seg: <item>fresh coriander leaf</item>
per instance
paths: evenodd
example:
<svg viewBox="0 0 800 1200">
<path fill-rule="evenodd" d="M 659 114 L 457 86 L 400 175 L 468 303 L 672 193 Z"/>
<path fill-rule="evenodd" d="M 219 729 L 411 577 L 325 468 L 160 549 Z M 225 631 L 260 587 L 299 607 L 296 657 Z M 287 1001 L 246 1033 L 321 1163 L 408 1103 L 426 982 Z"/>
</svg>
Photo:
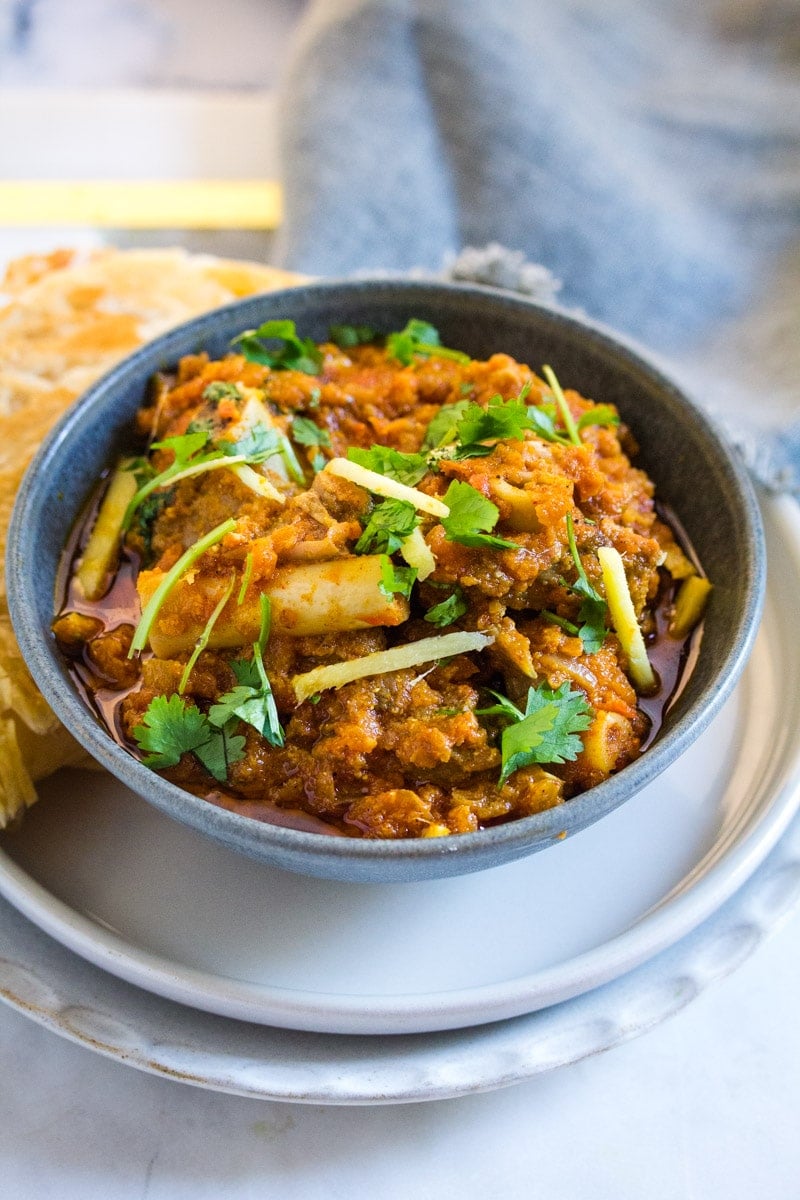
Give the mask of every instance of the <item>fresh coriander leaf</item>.
<svg viewBox="0 0 800 1200">
<path fill-rule="evenodd" d="M 365 325 L 334 324 L 329 327 L 329 337 L 331 341 L 342 349 L 348 349 L 363 344 L 367 344 L 375 340 L 376 332 L 372 327 Z"/>
<path fill-rule="evenodd" d="M 529 688 L 524 715 L 505 697 L 493 693 L 500 702 L 492 708 L 478 711 L 506 716 L 512 721 L 503 731 L 501 737 L 501 773 L 498 786 L 502 786 L 517 769 L 534 764 L 552 764 L 573 761 L 582 750 L 582 740 L 578 735 L 590 726 L 592 718 L 592 711 L 583 692 L 572 689 L 567 681 L 555 690 L 544 684 Z"/>
<path fill-rule="evenodd" d="M 396 566 L 387 555 L 383 555 L 381 561 L 381 579 L 378 587 L 382 594 L 391 600 L 396 593 L 408 598 L 418 574 L 417 568 L 405 566 Z"/>
<path fill-rule="evenodd" d="M 317 387 L 313 387 L 309 393 L 308 408 L 315 409 L 319 407 L 321 399 L 321 389 Z"/>
<path fill-rule="evenodd" d="M 266 462 L 278 454 L 283 460 L 289 475 L 298 483 L 305 483 L 305 477 L 289 439 L 280 430 L 266 425 L 261 421 L 251 427 L 242 438 L 236 441 L 221 441 L 217 444 L 223 454 L 243 457 L 248 464 L 258 464 Z"/>
<path fill-rule="evenodd" d="M 476 709 L 477 715 L 502 715 L 507 717 L 514 721 L 522 721 L 525 714 L 518 709 L 509 698 L 501 694 L 490 689 L 490 694 L 495 697 L 497 703 L 487 708 Z"/>
<path fill-rule="evenodd" d="M 243 456 L 250 465 L 262 463 L 272 456 L 280 453 L 283 435 L 279 430 L 266 425 L 262 421 L 252 425 L 237 441 L 221 440 L 216 444 L 222 453 L 229 456 Z"/>
<path fill-rule="evenodd" d="M 210 734 L 207 717 L 192 703 L 187 703 L 180 695 L 174 694 L 168 698 L 164 696 L 154 696 L 143 715 L 142 720 L 133 730 L 133 734 L 141 750 L 149 753 L 143 760 L 144 765 L 159 770 L 177 765 L 184 754 L 195 750 L 209 739 Z"/>
<path fill-rule="evenodd" d="M 330 449 L 331 441 L 328 430 L 320 427 L 312 420 L 302 416 L 294 417 L 291 428 L 291 434 L 294 441 L 301 445 L 308 446 L 322 446 Z"/>
<path fill-rule="evenodd" d="M 284 732 L 281 726 L 270 682 L 263 661 L 263 651 L 269 638 L 271 614 L 270 598 L 262 594 L 260 598 L 261 608 L 261 625 L 258 639 L 253 645 L 253 656 L 251 660 L 234 660 L 230 665 L 237 679 L 237 686 L 221 696 L 217 704 L 213 705 L 209 713 L 209 720 L 214 727 L 227 728 L 237 719 L 249 724 L 271 745 L 279 747 L 284 745 Z"/>
<path fill-rule="evenodd" d="M 143 542 L 143 565 L 147 566 L 153 558 L 153 548 L 152 543 L 154 532 L 154 523 L 163 510 L 174 500 L 174 489 L 166 491 L 154 492 L 147 496 L 136 511 L 134 529 Z"/>
<path fill-rule="evenodd" d="M 177 765 L 184 754 L 192 752 L 219 782 L 227 782 L 227 764 L 241 760 L 244 752 L 244 739 L 230 736 L 230 731 L 214 729 L 208 719 L 196 706 L 176 694 L 169 697 L 157 696 L 150 702 L 140 724 L 134 728 L 133 733 L 141 749 L 149 752 L 143 763 L 152 769 L 161 770 Z"/>
<path fill-rule="evenodd" d="M 433 356 L 447 358 L 463 363 L 470 362 L 469 356 L 460 351 L 446 348 L 441 345 L 438 331 L 429 323 L 412 317 L 402 331 L 390 334 L 386 340 L 387 353 L 406 367 L 413 362 L 416 355 Z"/>
<path fill-rule="evenodd" d="M 386 499 L 375 507 L 355 547 L 356 553 L 375 553 L 392 554 L 401 548 L 403 542 L 420 523 L 415 508 L 404 500 Z"/>
<path fill-rule="evenodd" d="M 159 449 L 172 451 L 174 455 L 174 460 L 169 469 L 182 469 L 206 446 L 210 438 L 210 433 L 204 429 L 178 436 L 172 437 L 153 443 L 151 449 Z"/>
<path fill-rule="evenodd" d="M 528 383 L 516 399 L 505 400 L 499 395 L 493 396 L 485 409 L 479 404 L 469 404 L 457 425 L 457 436 L 463 447 L 490 439 L 499 440 L 523 440 L 524 431 L 533 427 L 525 402 L 530 387 Z"/>
<path fill-rule="evenodd" d="M 569 548 L 578 576 L 574 584 L 570 585 L 572 591 L 581 598 L 582 602 L 579 610 L 578 619 L 581 623 L 578 632 L 587 654 L 595 653 L 603 646 L 607 632 L 606 621 L 607 605 L 605 600 L 596 590 L 587 578 L 577 547 L 573 522 L 571 514 L 567 514 L 566 522 Z"/>
<path fill-rule="evenodd" d="M 456 440 L 458 425 L 464 414 L 470 406 L 470 400 L 464 399 L 450 404 L 443 405 L 428 425 L 423 444 L 423 449 L 437 449 Z"/>
<path fill-rule="evenodd" d="M 232 735 L 232 725 L 219 729 L 211 728 L 209 740 L 195 749 L 195 753 L 209 773 L 220 783 L 227 782 L 229 765 L 239 761 L 244 757 L 245 738 L 239 735 Z"/>
<path fill-rule="evenodd" d="M 424 616 L 424 620 L 439 628 L 443 628 L 452 624 L 467 612 L 468 606 L 462 589 L 457 585 L 451 595 L 436 605 L 430 608 Z"/>
<path fill-rule="evenodd" d="M 315 474 L 317 474 L 324 469 L 328 461 L 321 452 L 317 452 L 310 460 L 310 465 Z"/>
<path fill-rule="evenodd" d="M 570 439 L 557 428 L 557 411 L 554 405 L 546 403 L 542 404 L 528 407 L 527 411 L 533 431 L 544 440 L 561 445 L 570 445 Z"/>
<path fill-rule="evenodd" d="M 202 394 L 202 399 L 207 402 L 213 405 L 217 405 L 222 400 L 228 398 L 240 401 L 242 397 L 237 385 L 235 383 L 223 381 L 214 381 L 205 388 Z"/>
<path fill-rule="evenodd" d="M 319 374 L 323 359 L 322 354 L 311 339 L 301 339 L 297 334 L 295 322 L 291 320 L 272 320 L 264 323 L 256 329 L 246 331 L 233 339 L 231 345 L 237 348 L 247 360 L 267 366 L 275 370 L 294 370 L 313 375 Z M 273 349 L 266 343 L 278 343 Z"/>
<path fill-rule="evenodd" d="M 619 415 L 611 405 L 597 404 L 582 414 L 576 424 L 579 431 L 589 426 L 618 426 L 620 422 Z"/>
<path fill-rule="evenodd" d="M 490 535 L 487 531 L 493 529 L 499 518 L 499 511 L 495 505 L 472 486 L 462 481 L 453 480 L 442 500 L 450 509 L 449 517 L 442 518 L 441 522 L 448 540 L 471 547 L 485 546 L 500 549 L 518 549 L 518 543 Z"/>
<path fill-rule="evenodd" d="M 374 445 L 368 450 L 352 447 L 348 451 L 347 456 L 349 460 L 409 486 L 415 486 L 429 470 L 427 455 L 415 453 L 404 453 L 385 446 Z"/>
<path fill-rule="evenodd" d="M 150 474 L 137 491 L 128 506 L 122 522 L 122 531 L 128 531 L 134 515 L 146 498 L 153 492 L 161 489 L 171 482 L 199 473 L 208 468 L 210 464 L 218 464 L 223 457 L 222 450 L 214 449 L 205 453 L 200 453 L 208 443 L 210 435 L 205 429 L 166 439 L 152 444 L 152 448 L 173 451 L 173 462 L 159 474 Z"/>
<path fill-rule="evenodd" d="M 237 683 L 243 687 L 254 689 L 258 689 L 260 685 L 260 677 L 255 659 L 238 659 L 230 661 L 229 665 L 237 679 Z"/>
</svg>

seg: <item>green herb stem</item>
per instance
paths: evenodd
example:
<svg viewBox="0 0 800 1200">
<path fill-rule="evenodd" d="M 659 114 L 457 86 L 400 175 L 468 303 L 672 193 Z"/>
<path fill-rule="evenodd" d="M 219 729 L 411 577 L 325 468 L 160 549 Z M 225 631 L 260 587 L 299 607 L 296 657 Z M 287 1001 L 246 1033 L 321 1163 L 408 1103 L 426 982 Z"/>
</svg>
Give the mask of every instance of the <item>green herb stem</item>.
<svg viewBox="0 0 800 1200">
<path fill-rule="evenodd" d="M 168 572 L 151 597 L 144 610 L 134 635 L 128 654 L 129 659 L 146 647 L 152 626 L 166 598 L 188 569 L 208 550 L 218 543 L 237 527 L 235 519 L 229 518 L 188 548 Z"/>
<path fill-rule="evenodd" d="M 193 669 L 201 653 L 206 649 L 212 632 L 219 618 L 233 591 L 236 576 L 232 576 L 228 586 L 216 606 L 196 643 L 193 651 L 186 665 L 178 687 L 178 694 L 183 696 Z"/>
<path fill-rule="evenodd" d="M 551 366 L 545 365 L 541 368 L 551 390 L 570 441 L 577 446 L 582 444 L 577 427 L 559 382 Z"/>
</svg>

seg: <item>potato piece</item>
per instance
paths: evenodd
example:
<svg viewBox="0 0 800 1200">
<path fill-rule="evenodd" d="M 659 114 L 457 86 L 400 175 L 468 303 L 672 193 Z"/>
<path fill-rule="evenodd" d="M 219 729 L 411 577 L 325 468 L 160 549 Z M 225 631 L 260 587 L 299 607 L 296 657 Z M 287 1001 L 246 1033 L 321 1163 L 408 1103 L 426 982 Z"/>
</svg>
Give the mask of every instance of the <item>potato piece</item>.
<svg viewBox="0 0 800 1200">
<path fill-rule="evenodd" d="M 496 497 L 509 506 L 509 512 L 503 519 L 508 528 L 516 532 L 526 532 L 535 533 L 541 531 L 541 522 L 538 518 L 534 496 L 530 493 L 521 488 L 513 486 L 503 479 L 497 478 L 492 481 L 492 489 Z"/>
<path fill-rule="evenodd" d="M 582 758 L 585 764 L 606 778 L 616 769 L 620 754 L 620 746 L 624 748 L 631 738 L 631 722 L 621 714 L 599 710 L 589 728 L 582 736 L 583 742 Z"/>
<path fill-rule="evenodd" d="M 390 599 L 379 590 L 381 578 L 381 556 L 375 555 L 279 567 L 262 589 L 251 587 L 242 604 L 238 605 L 236 589 L 215 626 L 209 642 L 210 648 L 233 648 L 248 644 L 257 639 L 261 623 L 260 590 L 270 597 L 272 608 L 272 628 L 277 632 L 297 637 L 401 624 L 409 615 L 408 601 L 397 594 Z M 167 597 L 150 632 L 150 646 L 159 658 L 170 658 L 191 651 L 227 585 L 227 578 L 191 576 L 180 580 Z M 163 578 L 161 571 L 147 571 L 139 574 L 137 586 L 143 609 Z"/>
</svg>

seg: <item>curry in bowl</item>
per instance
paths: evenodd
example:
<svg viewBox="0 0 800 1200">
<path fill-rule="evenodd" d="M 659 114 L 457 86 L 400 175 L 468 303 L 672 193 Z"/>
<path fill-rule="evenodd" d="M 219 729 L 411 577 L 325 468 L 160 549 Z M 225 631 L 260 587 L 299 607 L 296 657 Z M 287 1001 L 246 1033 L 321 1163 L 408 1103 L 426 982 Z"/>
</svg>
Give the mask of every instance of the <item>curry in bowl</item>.
<svg viewBox="0 0 800 1200">
<path fill-rule="evenodd" d="M 612 404 L 577 394 L 544 363 L 534 370 L 498 348 L 485 360 L 442 345 L 435 327 L 418 319 L 387 335 L 359 325 L 333 326 L 326 342 L 314 343 L 283 318 L 238 336 L 222 359 L 194 353 L 155 377 L 131 432 L 132 451 L 103 479 L 68 548 L 68 580 L 53 630 L 81 692 L 116 740 L 165 778 L 218 807 L 295 829 L 374 839 L 431 838 L 476 831 L 552 809 L 604 781 L 647 752 L 672 697 L 684 685 L 698 642 L 708 584 L 675 518 L 658 501 L 652 481 L 635 463 L 636 441 Z"/>
</svg>

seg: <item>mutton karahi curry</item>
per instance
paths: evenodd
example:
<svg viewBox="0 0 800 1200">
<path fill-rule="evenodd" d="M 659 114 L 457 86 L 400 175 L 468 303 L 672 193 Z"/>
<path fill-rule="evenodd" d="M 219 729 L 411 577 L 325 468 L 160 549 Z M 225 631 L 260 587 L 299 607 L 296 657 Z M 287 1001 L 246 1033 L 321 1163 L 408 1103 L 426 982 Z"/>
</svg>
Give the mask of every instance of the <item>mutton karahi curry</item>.
<svg viewBox="0 0 800 1200">
<path fill-rule="evenodd" d="M 709 586 L 655 501 L 652 480 L 632 463 L 636 445 L 613 406 L 564 390 L 549 366 L 538 374 L 500 351 L 483 362 L 441 345 L 435 327 L 414 319 L 389 336 L 354 326 L 337 326 L 320 346 L 299 336 L 292 321 L 272 321 L 235 339 L 230 354 L 217 362 L 196 354 L 156 378 L 136 421 L 141 455 L 124 460 L 105 479 L 70 548 L 70 582 L 53 629 L 84 695 L 119 741 L 151 767 L 188 791 L 247 816 L 352 837 L 417 838 L 470 832 L 557 806 L 619 771 L 646 749 L 681 678 Z"/>
</svg>

